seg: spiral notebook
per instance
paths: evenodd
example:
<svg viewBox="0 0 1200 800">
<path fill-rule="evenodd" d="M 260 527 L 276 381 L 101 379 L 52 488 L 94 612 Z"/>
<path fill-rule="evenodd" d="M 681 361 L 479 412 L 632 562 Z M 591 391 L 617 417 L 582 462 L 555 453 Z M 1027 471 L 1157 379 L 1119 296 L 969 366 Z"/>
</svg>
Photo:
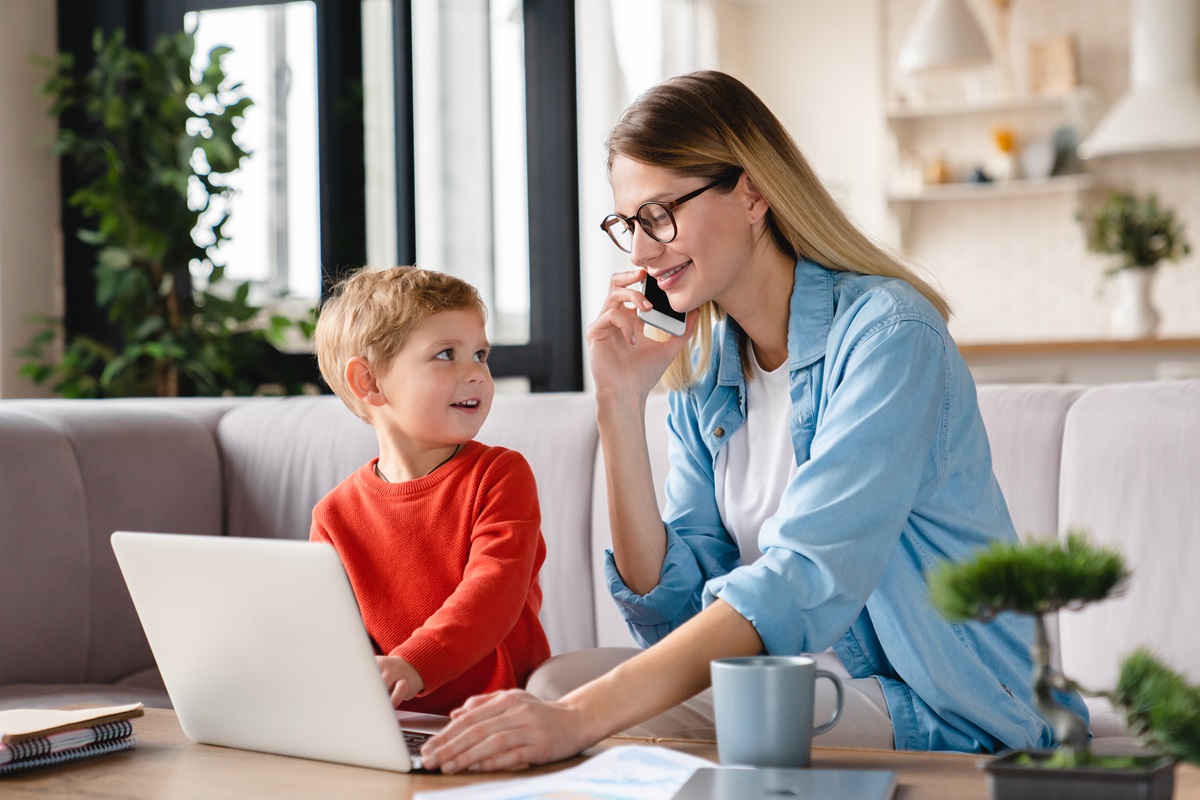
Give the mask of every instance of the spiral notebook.
<svg viewBox="0 0 1200 800">
<path fill-rule="evenodd" d="M 0 711 L 0 776 L 16 772 L 89 758 L 131 748 L 137 743 L 130 720 L 143 715 L 142 705 L 138 703 L 122 706 L 98 707 L 79 709 L 16 709 Z"/>
</svg>

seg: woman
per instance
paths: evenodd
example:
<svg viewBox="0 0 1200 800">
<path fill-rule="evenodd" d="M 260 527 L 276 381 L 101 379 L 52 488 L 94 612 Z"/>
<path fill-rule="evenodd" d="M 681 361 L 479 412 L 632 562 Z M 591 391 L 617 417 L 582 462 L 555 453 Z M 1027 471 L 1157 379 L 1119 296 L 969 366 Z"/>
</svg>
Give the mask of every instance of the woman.
<svg viewBox="0 0 1200 800">
<path fill-rule="evenodd" d="M 586 332 L 608 483 L 613 545 L 608 574 L 612 594 L 646 650 L 552 702 L 518 691 L 470 699 L 425 750 L 425 765 L 448 771 L 511 768 L 563 758 L 678 705 L 708 687 L 710 659 L 758 654 L 832 653 L 848 677 L 847 715 L 866 721 L 867 746 L 990 752 L 1006 747 L 1050 747 L 1054 732 L 1032 707 L 1029 624 L 1009 615 L 987 624 L 947 624 L 927 601 L 926 571 L 944 559 L 958 560 L 987 543 L 1016 537 L 994 474 L 973 383 L 945 324 L 950 309 L 934 289 L 867 239 L 839 211 L 779 121 L 746 86 L 719 72 L 700 72 L 665 81 L 628 108 L 610 135 L 608 164 L 616 210 L 602 226 L 636 267 L 613 276 L 603 309 Z M 670 468 L 663 516 L 656 507 L 643 421 L 647 395 L 664 375 L 670 392 Z M 662 341 L 646 336 L 634 309 L 650 307 L 635 285 L 648 273 L 688 319 L 684 337 Z"/>
</svg>

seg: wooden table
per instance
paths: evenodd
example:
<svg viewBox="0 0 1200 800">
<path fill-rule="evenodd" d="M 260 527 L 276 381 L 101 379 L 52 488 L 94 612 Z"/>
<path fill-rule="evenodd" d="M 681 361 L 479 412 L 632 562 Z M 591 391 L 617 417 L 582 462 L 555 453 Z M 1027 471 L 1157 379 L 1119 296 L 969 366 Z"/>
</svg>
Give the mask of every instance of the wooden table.
<svg viewBox="0 0 1200 800">
<path fill-rule="evenodd" d="M 172 711 L 147 709 L 146 716 L 133 722 L 140 743 L 130 751 L 0 778 L 0 798 L 102 798 L 140 800 L 271 798 L 336 798 L 407 800 L 415 792 L 455 787 L 485 781 L 541 774 L 581 763 L 579 758 L 523 772 L 462 776 L 417 773 L 401 774 L 191 743 L 183 734 Z M 896 771 L 899 777 L 898 800 L 986 800 L 988 794 L 979 756 L 823 748 L 814 748 L 814 768 L 884 769 Z M 1200 768 L 1184 765 L 1177 768 L 1175 800 L 1200 800 Z M 659 743 L 715 762 L 716 750 L 712 743 Z M 588 753 L 592 755 L 606 747 L 622 744 L 651 742 L 615 736 Z"/>
</svg>

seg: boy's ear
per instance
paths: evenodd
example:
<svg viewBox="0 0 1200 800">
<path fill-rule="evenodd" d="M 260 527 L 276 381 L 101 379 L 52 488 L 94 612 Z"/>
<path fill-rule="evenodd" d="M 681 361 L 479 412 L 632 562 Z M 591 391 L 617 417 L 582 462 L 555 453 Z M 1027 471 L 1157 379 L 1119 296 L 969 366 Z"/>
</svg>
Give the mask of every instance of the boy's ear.
<svg viewBox="0 0 1200 800">
<path fill-rule="evenodd" d="M 386 399 L 383 394 L 370 363 L 362 357 L 355 356 L 348 361 L 345 370 L 344 377 L 351 393 L 360 401 L 368 405 L 378 406 L 386 404 Z"/>
</svg>

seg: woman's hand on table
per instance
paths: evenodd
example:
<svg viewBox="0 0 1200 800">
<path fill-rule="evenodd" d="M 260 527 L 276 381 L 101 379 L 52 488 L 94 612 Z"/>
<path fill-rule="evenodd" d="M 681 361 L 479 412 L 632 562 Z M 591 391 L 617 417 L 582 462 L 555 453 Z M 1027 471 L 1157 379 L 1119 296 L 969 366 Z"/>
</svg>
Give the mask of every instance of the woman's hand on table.
<svg viewBox="0 0 1200 800">
<path fill-rule="evenodd" d="M 600 739 L 588 740 L 581 711 L 563 703 L 542 701 L 522 690 L 509 690 L 473 697 L 451 713 L 452 722 L 425 744 L 421 751 L 424 769 L 439 769 L 445 773 L 515 770 L 559 760 L 576 755 Z"/>
</svg>

